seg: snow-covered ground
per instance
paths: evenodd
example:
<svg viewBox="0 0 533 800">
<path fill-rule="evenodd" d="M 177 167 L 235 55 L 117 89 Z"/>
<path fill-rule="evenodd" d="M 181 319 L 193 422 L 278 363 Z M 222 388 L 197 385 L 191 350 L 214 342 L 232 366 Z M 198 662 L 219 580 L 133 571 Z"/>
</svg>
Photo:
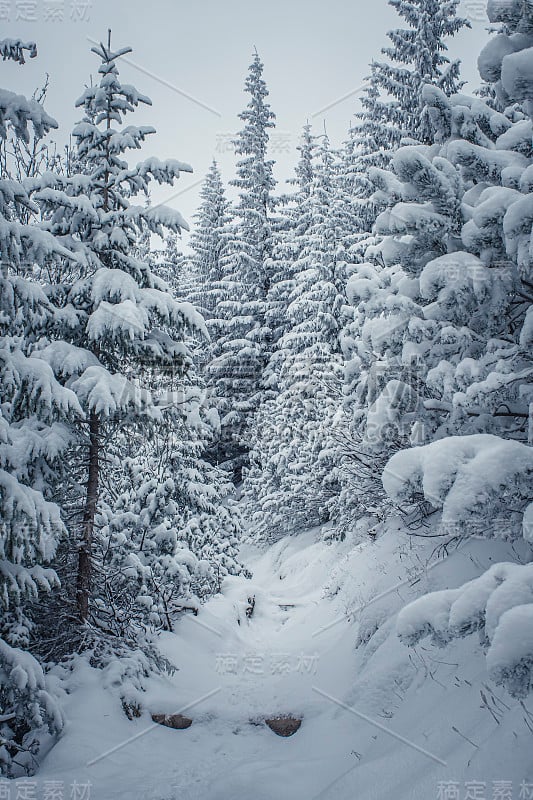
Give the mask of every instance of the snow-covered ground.
<svg viewBox="0 0 533 800">
<path fill-rule="evenodd" d="M 427 643 L 411 649 L 401 644 L 395 632 L 395 615 L 408 601 L 430 589 L 459 586 L 497 561 L 521 557 L 505 543 L 474 539 L 444 559 L 433 552 L 438 540 L 409 537 L 396 520 L 375 540 L 324 543 L 321 530 L 286 538 L 263 551 L 247 545 L 241 554 L 255 575 L 251 581 L 236 577 L 225 581 L 222 594 L 209 601 L 196 618 L 189 614 L 179 621 L 175 633 L 165 635 L 161 647 L 178 669 L 172 677 L 150 681 L 141 718 L 129 721 L 122 712 L 119 695 L 102 687 L 102 674 L 84 667 L 74 674 L 72 691 L 65 704 L 69 722 L 62 739 L 46 758 L 37 782 L 91 783 L 90 797 L 95 800 L 135 799 L 152 800 L 293 800 L 382 800 L 445 799 L 473 797 L 523 800 L 533 795 L 533 765 L 530 724 L 533 729 L 533 701 L 524 706 L 488 681 L 483 651 L 474 635 L 440 650 Z M 278 738 L 263 722 L 265 717 L 290 714 L 303 718 L 301 729 L 290 738 Z M 150 712 L 182 712 L 194 719 L 188 730 L 174 730 L 151 723 Z M 252 619 L 245 616 L 249 597 L 256 596 Z"/>
</svg>

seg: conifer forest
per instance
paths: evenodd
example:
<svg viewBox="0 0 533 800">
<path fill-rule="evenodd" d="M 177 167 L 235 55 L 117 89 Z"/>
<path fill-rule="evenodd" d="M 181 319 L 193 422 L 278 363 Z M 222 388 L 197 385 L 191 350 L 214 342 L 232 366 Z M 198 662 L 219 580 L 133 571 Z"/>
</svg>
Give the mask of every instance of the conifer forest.
<svg viewBox="0 0 533 800">
<path fill-rule="evenodd" d="M 0 800 L 533 800 L 533 0 L 332 0 L 331 9 L 314 0 L 247 4 L 232 0 L 222 26 L 222 5 L 118 0 L 107 8 L 101 0 L 0 0 L 0 255 Z M 343 107 L 344 128 L 326 119 L 331 107 Z M 283 118 L 288 108 L 301 122 L 291 135 Z M 220 121 L 219 104 L 232 109 L 232 119 Z M 205 76 L 200 100 L 193 75 Z"/>
</svg>

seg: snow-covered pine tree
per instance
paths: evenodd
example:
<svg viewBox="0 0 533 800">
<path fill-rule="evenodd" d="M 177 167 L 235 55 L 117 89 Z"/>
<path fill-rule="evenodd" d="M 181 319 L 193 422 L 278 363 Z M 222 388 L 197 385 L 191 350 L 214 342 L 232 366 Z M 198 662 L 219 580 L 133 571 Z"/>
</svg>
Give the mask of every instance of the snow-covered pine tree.
<svg viewBox="0 0 533 800">
<path fill-rule="evenodd" d="M 301 203 L 302 217 L 309 221 L 301 234 L 298 259 L 294 266 L 294 278 L 287 310 L 290 326 L 278 343 L 278 394 L 263 405 L 256 417 L 252 452 L 244 488 L 257 535 L 273 539 L 279 538 L 290 529 L 300 529 L 325 522 L 330 517 L 329 500 L 337 491 L 333 444 L 330 435 L 339 399 L 342 368 L 339 341 L 342 275 L 338 274 L 337 189 L 333 155 L 324 135 L 318 149 L 309 196 Z"/>
<path fill-rule="evenodd" d="M 353 129 L 354 146 L 353 150 L 355 156 L 360 155 L 363 160 L 362 164 L 382 166 L 387 163 L 390 152 L 399 146 L 402 133 L 401 127 L 402 113 L 399 101 L 384 93 L 383 80 L 381 65 L 373 60 L 370 65 L 370 71 L 366 78 L 360 100 L 361 110 L 354 115 L 357 122 Z M 358 172 L 364 171 L 359 168 Z"/>
<path fill-rule="evenodd" d="M 243 572 L 236 555 L 241 532 L 240 518 L 231 499 L 227 476 L 204 459 L 204 452 L 214 434 L 208 409 L 203 405 L 204 394 L 188 373 L 189 386 L 186 391 L 180 390 L 182 398 L 165 416 L 163 426 L 158 420 L 138 432 L 121 448 L 108 480 L 111 484 L 106 492 L 107 502 L 102 504 L 99 519 L 100 532 L 98 540 L 103 568 L 104 588 L 97 600 L 97 613 L 102 623 L 120 637 L 135 641 L 143 631 L 172 630 L 177 615 L 184 609 L 196 609 L 201 601 L 218 590 L 225 575 Z"/>
<path fill-rule="evenodd" d="M 361 110 L 355 114 L 356 123 L 350 129 L 343 160 L 343 177 L 344 185 L 353 206 L 354 224 L 352 234 L 359 234 L 359 238 L 364 242 L 369 236 L 378 211 L 371 198 L 376 190 L 369 177 L 369 170 L 373 167 L 385 167 L 389 162 L 393 152 L 399 145 L 401 136 L 395 118 L 397 101 L 386 101 L 381 98 L 378 77 L 378 65 L 373 62 L 361 96 Z M 364 251 L 365 247 L 363 243 L 360 248 L 355 248 L 354 252 Z"/>
<path fill-rule="evenodd" d="M 195 215 L 195 222 L 189 243 L 193 253 L 190 262 L 194 283 L 193 294 L 189 295 L 189 299 L 206 312 L 206 316 L 210 316 L 214 309 L 218 292 L 217 289 L 223 277 L 221 262 L 224 252 L 225 242 L 225 232 L 231 220 L 230 204 L 226 197 L 218 164 L 214 159 L 207 173 L 200 193 L 201 203 Z"/>
<path fill-rule="evenodd" d="M 175 298 L 184 299 L 184 293 L 183 289 L 184 283 L 183 276 L 188 260 L 180 248 L 180 234 L 170 231 L 165 234 L 163 242 L 161 247 L 153 249 L 151 253 L 151 262 L 153 270 L 159 278 L 163 279 L 170 289 Z"/>
<path fill-rule="evenodd" d="M 221 434 L 216 460 L 232 467 L 238 480 L 249 449 L 249 425 L 251 417 L 260 404 L 263 393 L 263 372 L 270 346 L 270 333 L 265 324 L 266 298 L 272 283 L 271 268 L 272 240 L 271 222 L 272 194 L 275 184 L 273 176 L 273 162 L 266 157 L 270 131 L 274 126 L 274 115 L 267 101 L 268 91 L 263 76 L 263 65 L 256 51 L 245 84 L 245 91 L 251 96 L 248 106 L 239 116 L 244 124 L 235 141 L 235 150 L 239 157 L 236 167 L 237 176 L 231 183 L 239 189 L 239 199 L 234 209 L 235 219 L 227 229 L 227 241 L 223 262 L 223 275 L 209 328 L 213 343 L 212 358 L 207 370 L 208 382 L 216 399 L 221 419 Z"/>
<path fill-rule="evenodd" d="M 490 336 L 505 335 L 505 319 L 509 309 L 508 295 L 513 282 L 508 268 L 502 267 L 503 244 L 492 230 L 492 255 L 483 261 L 479 259 L 481 251 L 471 247 L 473 220 L 469 220 L 469 210 L 477 204 L 483 179 L 480 169 L 475 177 L 459 164 L 454 153 L 487 148 L 487 153 L 500 142 L 499 136 L 507 126 L 494 111 L 479 100 L 469 100 L 461 95 L 448 99 L 437 88 L 425 87 L 430 115 L 437 120 L 446 106 L 452 122 L 446 134 L 451 141 L 442 148 L 400 148 L 393 160 L 394 175 L 401 185 L 400 194 L 407 202 L 398 203 L 378 218 L 376 228 L 385 238 L 380 249 L 383 258 L 399 262 L 407 276 L 398 293 L 406 286 L 410 298 L 417 303 L 419 321 L 411 320 L 401 339 L 401 363 L 415 362 L 415 375 L 421 399 L 430 395 L 435 388 L 449 382 L 452 366 L 479 356 Z M 435 435 L 439 415 L 424 415 L 425 402 L 418 411 L 419 423 L 423 419 L 426 429 L 419 443 Z M 506 203 L 512 200 L 512 193 L 505 191 L 499 198 Z M 458 432 L 452 423 L 449 433 Z"/>
<path fill-rule="evenodd" d="M 531 137 L 533 114 L 533 83 L 530 78 L 529 63 L 533 51 L 524 33 L 533 30 L 533 13 L 527 5 L 488 2 L 489 20 L 503 26 L 504 30 L 492 37 L 480 55 L 478 65 L 482 79 L 493 84 L 497 98 L 505 108 L 504 115 L 494 110 L 489 124 L 499 134 L 494 148 L 469 145 L 461 142 L 452 142 L 449 147 L 449 158 L 456 163 L 473 186 L 467 197 L 472 210 L 462 232 L 463 248 L 477 256 L 491 274 L 497 269 L 508 277 L 507 312 L 500 321 L 503 329 L 499 335 L 488 339 L 484 354 L 474 362 L 463 361 L 455 371 L 454 415 L 466 431 L 489 431 L 533 443 L 533 364 L 531 353 L 533 262 L 531 255 L 533 185 L 530 176 L 533 165 Z"/>
<path fill-rule="evenodd" d="M 192 168 L 175 160 L 162 162 L 152 157 L 130 169 L 122 155 L 138 148 L 154 128 L 131 126 L 120 128 L 123 118 L 138 105 L 151 103 L 132 86 L 120 84 L 117 62 L 130 48 L 113 51 L 109 41 L 92 49 L 100 61 L 98 83 L 86 89 L 76 105 L 84 109 L 84 117 L 73 132 L 82 173 L 69 176 L 46 173 L 34 183 L 34 198 L 40 205 L 45 227 L 79 258 L 75 268 L 54 271 L 49 293 L 57 307 L 57 339 L 41 350 L 39 355 L 76 395 L 86 415 L 79 481 L 86 486 L 78 517 L 73 516 L 78 546 L 76 604 L 79 621 L 99 623 L 92 604 L 97 511 L 102 497 L 102 475 L 114 442 L 119 447 L 126 431 L 135 431 L 144 421 L 157 419 L 164 425 L 164 413 L 150 389 L 159 387 L 154 377 L 168 369 L 177 377 L 185 374 L 190 360 L 184 338 L 186 328 L 204 330 L 203 321 L 190 305 L 176 302 L 163 282 L 153 275 L 148 265 L 134 257 L 134 247 L 145 230 L 162 236 L 164 228 L 177 232 L 187 226 L 179 213 L 163 206 L 132 205 L 131 198 L 138 194 L 148 195 L 150 180 L 171 184 L 182 172 Z"/>
<path fill-rule="evenodd" d="M 297 147 L 299 158 L 295 168 L 295 177 L 288 179 L 288 184 L 296 186 L 296 198 L 303 197 L 309 197 L 314 176 L 313 161 L 316 144 L 316 138 L 312 133 L 312 128 L 308 120 L 303 127 L 300 141 Z"/>
<path fill-rule="evenodd" d="M 350 155 L 345 167 L 346 177 L 358 202 L 361 230 L 369 233 L 377 215 L 369 198 L 375 191 L 367 175 L 371 167 L 385 167 L 404 137 L 432 142 L 432 129 L 426 117 L 426 106 L 421 91 L 426 84 L 436 85 L 448 96 L 459 91 L 462 84 L 459 75 L 459 61 L 450 61 L 446 55 L 446 39 L 453 36 L 470 22 L 457 15 L 458 0 L 450 0 L 444 3 L 437 0 L 389 0 L 389 4 L 408 22 L 409 28 L 389 31 L 391 46 L 383 48 L 382 53 L 393 63 L 373 61 L 361 97 L 361 110 L 355 116 L 357 121 L 351 131 Z"/>
<path fill-rule="evenodd" d="M 509 182 L 528 162 L 520 152 L 506 151 L 511 142 L 522 148 L 521 121 L 513 122 L 478 99 L 458 95 L 448 98 L 438 89 L 427 85 L 424 90 L 428 113 L 440 144 L 400 148 L 393 157 L 390 171 L 374 170 L 370 173 L 391 207 L 379 216 L 375 228 L 382 241 L 366 250 L 369 263 L 361 266 L 348 282 L 348 296 L 356 310 L 348 344 L 351 355 L 347 370 L 355 391 L 350 394 L 352 433 L 357 440 L 387 449 L 458 433 L 494 432 L 527 427 L 527 408 L 518 398 L 522 382 L 510 367 L 520 329 L 519 320 L 525 313 L 524 299 L 513 291 L 514 267 L 507 257 L 502 220 L 507 210 L 521 195 Z M 510 377 L 486 380 L 495 368 L 502 371 L 507 360 Z M 480 391 L 475 390 L 476 378 L 480 379 Z M 509 329 L 508 318 L 516 320 Z"/>
<path fill-rule="evenodd" d="M 378 457 L 374 445 L 381 443 L 384 429 L 388 431 L 386 447 L 395 448 L 405 443 L 404 433 L 398 438 L 399 428 L 381 407 L 394 405 L 413 412 L 414 395 L 402 387 L 419 379 L 409 363 L 402 363 L 401 348 L 402 332 L 410 317 L 414 342 L 410 359 L 423 352 L 421 324 L 415 321 L 420 314 L 406 279 L 400 292 L 396 287 L 405 277 L 403 260 L 416 256 L 397 252 L 403 247 L 410 249 L 399 230 L 420 231 L 412 245 L 424 263 L 445 252 L 448 245 L 440 237 L 453 229 L 456 240 L 462 223 L 457 214 L 457 203 L 462 191 L 451 165 L 442 175 L 423 169 L 413 186 L 405 187 L 389 166 L 403 138 L 431 143 L 442 134 L 432 106 L 424 92 L 428 84 L 435 87 L 435 95 L 444 98 L 460 89 L 459 63 L 448 61 L 446 40 L 470 23 L 457 15 L 458 0 L 442 3 L 432 0 L 389 0 L 391 4 L 408 24 L 408 28 L 388 32 L 392 45 L 382 51 L 392 63 L 373 62 L 357 125 L 352 130 L 353 143 L 344 170 L 354 195 L 354 216 L 360 235 L 351 248 L 351 267 L 347 293 L 354 311 L 341 336 L 346 365 L 345 380 L 346 411 L 345 450 L 346 485 L 343 496 L 347 513 L 353 499 L 372 504 L 371 496 L 384 498 L 372 462 L 386 463 L 386 449 Z M 390 217 L 399 234 L 391 237 L 384 220 Z M 451 204 L 445 208 L 437 197 L 441 189 Z M 408 203 L 423 196 L 417 211 L 409 209 Z M 431 200 L 444 210 L 439 223 Z M 354 492 L 353 487 L 363 482 L 370 492 Z M 371 439 L 372 456 L 366 452 Z M 376 413 L 367 417 L 371 405 Z"/>
<path fill-rule="evenodd" d="M 446 40 L 470 23 L 457 15 L 458 0 L 450 0 L 444 3 L 437 0 L 389 0 L 390 5 L 407 21 L 409 28 L 393 30 L 388 33 L 392 46 L 381 49 L 390 61 L 384 62 L 373 61 L 361 97 L 362 110 L 355 115 L 356 121 L 350 132 L 350 144 L 344 167 L 346 185 L 352 196 L 354 225 L 360 236 L 352 249 L 355 261 L 364 261 L 364 252 L 371 241 L 371 230 L 378 214 L 386 205 L 388 197 L 377 193 L 369 175 L 371 168 L 385 168 L 404 137 L 431 143 L 433 131 L 422 94 L 423 85 L 430 84 L 440 87 L 447 96 L 456 92 L 461 88 L 458 61 L 450 62 L 446 55 Z"/>
<path fill-rule="evenodd" d="M 443 434 L 489 432 L 528 440 L 531 362 L 527 350 L 527 316 L 530 304 L 528 258 L 522 260 L 517 243 L 519 236 L 529 236 L 524 218 L 528 187 L 527 171 L 532 153 L 529 132 L 531 123 L 515 105 L 502 114 L 479 100 L 459 95 L 448 98 L 436 88 L 425 87 L 429 113 L 445 145 L 429 149 L 401 148 L 393 159 L 394 176 L 384 183 L 400 179 L 400 193 L 407 201 L 395 205 L 378 219 L 377 228 L 385 236 L 380 255 L 398 260 L 411 280 L 403 283 L 419 307 L 420 322 L 412 322 L 399 339 L 404 361 L 408 354 L 420 358 L 416 376 L 423 401 L 417 413 L 426 428 L 421 442 Z M 427 199 L 423 210 L 410 198 Z M 436 167 L 440 176 L 436 184 L 431 177 Z M 439 203 L 445 195 L 449 201 L 439 209 Z"/>
<path fill-rule="evenodd" d="M 397 101 L 391 107 L 391 123 L 397 128 L 400 135 L 431 143 L 431 131 L 427 126 L 422 95 L 423 85 L 430 84 L 437 86 L 448 96 L 458 92 L 462 85 L 459 75 L 460 61 L 450 61 L 446 55 L 447 49 L 446 40 L 465 27 L 471 27 L 468 20 L 457 15 L 460 0 L 389 0 L 389 3 L 408 24 L 408 28 L 391 30 L 388 34 L 391 45 L 382 49 L 382 53 L 393 63 L 381 62 L 376 64 L 377 82 L 383 94 Z"/>
<path fill-rule="evenodd" d="M 245 84 L 245 90 L 250 96 L 248 107 L 238 115 L 244 125 L 234 141 L 236 155 L 240 156 L 236 165 L 236 178 L 230 182 L 240 191 L 235 211 L 237 216 L 239 237 L 246 250 L 246 256 L 240 264 L 241 279 L 251 298 L 264 298 L 270 286 L 268 259 L 271 254 L 271 227 L 269 215 L 272 207 L 272 194 L 275 184 L 273 173 L 273 161 L 267 158 L 269 131 L 275 127 L 275 116 L 267 100 L 269 92 L 263 77 L 264 65 L 255 51 Z"/>
<path fill-rule="evenodd" d="M 283 352 L 277 347 L 281 339 L 291 328 L 291 322 L 288 311 L 294 286 L 295 271 L 304 241 L 304 236 L 311 222 L 310 209 L 308 201 L 312 190 L 314 175 L 314 161 L 316 146 L 316 137 L 312 134 L 310 123 L 305 123 L 300 142 L 297 147 L 299 157 L 295 170 L 295 176 L 286 182 L 295 187 L 295 191 L 283 197 L 283 201 L 278 208 L 278 222 L 274 237 L 271 265 L 271 287 L 267 295 L 266 314 L 266 323 L 271 333 L 271 354 L 265 369 L 265 384 L 270 392 L 277 391 L 280 372 L 283 366 Z"/>
<path fill-rule="evenodd" d="M 482 79 L 493 84 L 503 113 L 479 100 L 470 101 L 462 95 L 445 98 L 430 90 L 433 121 L 438 121 L 443 144 L 441 171 L 457 170 L 466 189 L 460 204 L 463 221 L 460 238 L 446 255 L 429 260 L 422 268 L 418 283 L 425 319 L 437 322 L 437 334 L 428 350 L 429 364 L 441 359 L 424 377 L 428 394 L 423 407 L 441 415 L 441 426 L 432 434 L 436 441 L 395 454 L 383 473 L 383 485 L 394 503 L 423 504 L 440 515 L 440 533 L 455 540 L 475 535 L 526 540 L 524 560 L 530 560 L 533 537 L 533 455 L 531 431 L 533 384 L 531 288 L 532 284 L 533 156 L 531 141 L 533 96 L 531 32 L 533 28 L 533 11 L 528 3 L 489 0 L 489 20 L 503 26 L 484 49 L 478 61 Z M 529 633 L 533 616 L 531 564 L 496 564 L 483 575 L 458 589 L 433 593 L 402 610 L 397 629 L 405 643 L 411 645 L 428 635 L 439 645 L 477 630 L 486 649 L 488 673 L 514 696 L 523 697 L 532 691 L 533 645 Z M 447 354 L 437 349 L 443 345 L 451 348 Z"/>
<path fill-rule="evenodd" d="M 75 437 L 73 423 L 84 416 L 73 392 L 60 385 L 47 365 L 32 354 L 55 324 L 54 311 L 43 289 L 33 278 L 34 268 L 52 266 L 56 260 L 71 256 L 52 235 L 33 225 L 20 223 L 24 211 L 32 217 L 37 210 L 23 185 L 6 177 L 3 169 L 0 178 L 0 606 L 0 773 L 10 776 L 35 770 L 41 729 L 57 734 L 63 726 L 63 717 L 56 701 L 47 689 L 43 668 L 31 652 L 31 636 L 34 625 L 32 605 L 38 598 L 58 585 L 58 576 L 50 566 L 65 530 L 59 507 L 53 501 L 61 461 Z M 57 124 L 36 101 L 2 88 L 0 92 L 0 135 L 5 143 L 8 135 L 28 143 L 32 134 L 39 140 Z M 0 44 L 2 58 L 24 63 L 24 50 L 36 55 L 36 44 L 4 39 Z"/>
</svg>

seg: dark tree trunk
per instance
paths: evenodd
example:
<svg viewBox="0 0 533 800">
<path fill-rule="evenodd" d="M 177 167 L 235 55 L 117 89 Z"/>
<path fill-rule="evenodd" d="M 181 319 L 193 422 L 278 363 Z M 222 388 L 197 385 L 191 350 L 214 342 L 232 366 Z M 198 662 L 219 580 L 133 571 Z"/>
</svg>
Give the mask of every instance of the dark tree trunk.
<svg viewBox="0 0 533 800">
<path fill-rule="evenodd" d="M 79 548 L 77 583 L 77 606 L 80 622 L 86 622 L 88 615 L 92 578 L 92 551 L 94 526 L 98 497 L 100 445 L 99 438 L 100 419 L 98 414 L 92 411 L 89 418 L 89 465 L 85 506 L 83 520 L 83 528 L 82 537 Z"/>
</svg>

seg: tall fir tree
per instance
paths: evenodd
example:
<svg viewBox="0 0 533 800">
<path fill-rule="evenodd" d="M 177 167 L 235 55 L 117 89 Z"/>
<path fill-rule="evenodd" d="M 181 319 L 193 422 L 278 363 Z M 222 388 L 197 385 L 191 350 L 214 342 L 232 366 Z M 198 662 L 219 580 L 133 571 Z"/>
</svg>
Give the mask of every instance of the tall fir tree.
<svg viewBox="0 0 533 800">
<path fill-rule="evenodd" d="M 533 647 L 529 633 L 533 619 L 531 560 L 533 539 L 533 423 L 533 333 L 532 292 L 533 151 L 531 137 L 533 110 L 532 48 L 533 10 L 530 3 L 488 1 L 489 22 L 499 24 L 499 31 L 484 48 L 478 61 L 482 80 L 493 86 L 497 104 L 457 95 L 447 98 L 432 87 L 424 90 L 438 128 L 441 147 L 398 151 L 393 165 L 396 177 L 402 181 L 407 202 L 398 214 L 391 211 L 387 237 L 398 238 L 411 226 L 414 246 L 404 261 L 423 310 L 418 328 L 434 334 L 423 338 L 425 356 L 420 375 L 422 401 L 418 410 L 426 424 L 426 445 L 395 454 L 383 473 L 383 484 L 391 500 L 408 508 L 422 505 L 438 517 L 437 531 L 444 541 L 492 536 L 516 542 L 516 562 L 497 563 L 480 576 L 456 589 L 434 593 L 403 609 L 397 630 L 405 643 L 413 646 L 428 635 L 443 644 L 476 631 L 481 632 L 490 677 L 514 696 L 522 699 L 533 690 Z M 428 227 L 420 223 L 416 232 L 410 219 L 422 216 L 411 199 L 420 194 L 422 179 L 426 190 L 434 189 L 425 210 L 439 214 L 445 254 L 425 260 L 423 253 Z M 441 182 L 458 174 L 461 185 L 454 204 L 460 224 L 459 235 L 445 224 L 446 208 L 436 209 L 445 192 L 436 190 L 438 172 Z M 419 344 L 408 328 L 398 342 L 405 352 Z"/>
<path fill-rule="evenodd" d="M 459 73 L 460 61 L 450 61 L 446 55 L 447 47 L 446 40 L 471 23 L 457 14 L 459 0 L 450 0 L 443 3 L 436 0 L 389 0 L 390 4 L 408 24 L 408 28 L 389 31 L 391 46 L 381 49 L 388 61 L 373 61 L 361 97 L 361 110 L 355 115 L 356 121 L 350 132 L 351 139 L 344 166 L 346 184 L 352 196 L 354 225 L 360 235 L 353 251 L 360 262 L 367 246 L 372 243 L 371 231 L 378 214 L 388 204 L 387 194 L 377 194 L 369 174 L 371 169 L 386 167 L 403 138 L 431 143 L 434 131 L 422 93 L 424 85 L 430 84 L 439 88 L 448 96 L 459 91 L 462 85 Z"/>
<path fill-rule="evenodd" d="M 63 715 L 48 688 L 43 668 L 36 658 L 32 640 L 35 624 L 34 609 L 38 600 L 58 586 L 58 575 L 51 565 L 65 531 L 56 489 L 66 452 L 76 439 L 76 429 L 84 414 L 73 392 L 59 384 L 50 368 L 33 355 L 56 325 L 55 310 L 41 285 L 34 280 L 34 272 L 41 268 L 52 268 L 61 258 L 73 258 L 55 237 L 33 224 L 26 224 L 19 220 L 34 220 L 36 208 L 26 187 L 5 174 L 4 158 L 0 182 L 0 603 L 0 773 L 10 776 L 35 770 L 41 731 L 59 733 L 63 726 Z M 39 141 L 57 124 L 38 102 L 4 89 L 0 93 L 0 136 L 4 149 L 8 136 L 27 145 L 33 136 Z M 11 39 L 0 42 L 2 58 L 24 64 L 26 53 L 36 56 L 35 43 Z"/>
<path fill-rule="evenodd" d="M 250 298 L 264 299 L 270 286 L 268 259 L 271 254 L 272 243 L 270 215 L 272 207 L 272 193 L 275 187 L 273 172 L 273 161 L 267 158 L 269 131 L 275 127 L 275 116 L 267 102 L 268 90 L 263 77 L 264 65 L 255 51 L 245 84 L 245 90 L 251 98 L 246 109 L 238 115 L 244 125 L 234 141 L 235 151 L 238 158 L 236 166 L 237 177 L 231 182 L 239 191 L 239 198 L 236 207 L 239 240 L 244 246 L 245 253 L 239 263 L 239 271 L 243 285 L 247 287 Z"/>
<path fill-rule="evenodd" d="M 431 138 L 431 130 L 427 124 L 422 93 L 423 85 L 430 84 L 437 86 L 448 96 L 457 92 L 462 86 L 459 74 L 460 64 L 458 60 L 451 61 L 446 55 L 447 47 L 446 40 L 465 27 L 470 27 L 470 21 L 457 15 L 460 0 L 389 0 L 389 3 L 408 24 L 409 28 L 392 30 L 387 34 L 392 43 L 381 52 L 389 59 L 389 63 L 383 62 L 376 65 L 380 89 L 395 100 L 393 120 L 401 136 L 429 142 Z"/>
<path fill-rule="evenodd" d="M 244 486 L 245 494 L 256 534 L 269 539 L 280 538 L 289 528 L 300 529 L 326 522 L 331 516 L 330 500 L 337 492 L 334 449 L 330 434 L 339 399 L 342 370 L 339 335 L 343 277 L 339 272 L 338 190 L 334 160 L 327 136 L 323 136 L 317 150 L 309 192 L 301 204 L 302 227 L 287 309 L 289 327 L 277 344 L 278 368 L 276 396 L 262 406 L 256 417 L 253 448 Z"/>
<path fill-rule="evenodd" d="M 283 206 L 278 211 L 279 223 L 274 239 L 271 263 L 271 285 L 267 297 L 266 323 L 271 333 L 271 354 L 265 369 L 265 384 L 271 392 L 279 389 L 279 374 L 283 364 L 283 354 L 278 347 L 281 338 L 290 330 L 291 321 L 287 312 L 291 300 L 298 261 L 303 244 L 305 234 L 311 222 L 309 199 L 312 189 L 314 177 L 314 158 L 317 144 L 309 123 L 305 123 L 300 142 L 297 147 L 299 157 L 295 170 L 295 176 L 287 181 L 295 187 L 294 191 L 283 198 Z"/>
<path fill-rule="evenodd" d="M 373 471 L 369 465 L 373 459 L 379 460 L 376 451 L 368 458 L 364 451 L 368 444 L 368 433 L 362 433 L 359 423 L 367 421 L 367 409 L 358 405 L 378 402 L 382 392 L 386 392 L 387 376 L 399 379 L 391 402 L 410 407 L 408 397 L 402 390 L 403 379 L 412 380 L 409 364 L 402 364 L 397 351 L 392 355 L 404 323 L 409 317 L 418 315 L 413 299 L 395 288 L 402 277 L 400 248 L 410 249 L 406 240 L 387 238 L 388 229 L 383 223 L 390 208 L 402 201 L 404 188 L 390 166 L 403 140 L 430 144 L 439 139 L 440 130 L 435 117 L 436 109 L 428 100 L 427 86 L 435 86 L 435 94 L 445 98 L 461 89 L 459 62 L 449 60 L 446 54 L 448 39 L 470 24 L 458 14 L 458 0 L 442 3 L 432 0 L 389 0 L 391 4 L 409 27 L 389 32 L 390 46 L 382 50 L 388 61 L 373 61 L 357 123 L 352 130 L 353 141 L 344 167 L 347 183 L 352 189 L 354 226 L 359 232 L 350 248 L 351 259 L 357 266 L 351 267 L 347 293 L 354 310 L 341 336 L 345 361 L 345 389 L 347 423 L 344 467 L 347 471 L 347 490 L 343 495 L 348 508 L 357 496 L 352 485 L 368 480 L 371 496 L 375 489 L 379 468 Z M 428 219 L 429 208 L 423 209 L 421 202 L 419 218 L 414 213 L 404 220 L 401 212 L 395 215 L 399 228 L 413 225 L 422 231 L 425 222 L 429 226 L 420 240 L 420 256 L 428 259 L 443 252 L 442 232 L 452 229 L 458 234 L 456 177 L 449 170 L 447 175 L 427 177 L 435 192 L 421 181 L 416 190 L 434 200 L 441 189 L 451 202 L 439 224 L 432 230 Z M 401 447 L 402 438 L 394 435 L 388 444 L 390 448 Z M 359 493 L 362 503 L 372 502 L 363 491 Z M 382 430 L 374 415 L 371 427 Z M 381 454 L 382 463 L 387 454 L 384 450 Z M 379 432 L 373 438 L 380 441 Z"/>
<path fill-rule="evenodd" d="M 166 285 L 151 272 L 149 264 L 135 257 L 135 247 L 146 230 L 161 236 L 165 227 L 177 232 L 186 225 L 179 213 L 163 206 L 133 205 L 129 199 L 140 193 L 148 194 L 150 181 L 169 183 L 191 167 L 174 160 L 162 162 L 152 157 L 130 169 L 122 154 L 138 149 L 154 128 L 129 126 L 121 130 L 122 119 L 138 105 L 151 103 L 133 87 L 120 84 L 117 62 L 130 48 L 113 51 L 109 41 L 92 49 L 100 61 L 100 82 L 86 90 L 76 105 L 84 109 L 84 118 L 74 129 L 79 164 L 83 165 L 83 173 L 68 176 L 45 173 L 37 182 L 36 200 L 40 205 L 45 227 L 78 257 L 76 268 L 56 271 L 49 293 L 58 310 L 60 341 L 52 341 L 39 354 L 75 394 L 86 415 L 85 444 L 79 455 L 86 475 L 79 480 L 85 485 L 85 494 L 79 509 L 76 601 L 77 615 L 81 623 L 98 621 L 97 609 L 93 615 L 95 545 L 98 535 L 96 520 L 103 489 L 103 475 L 113 441 L 119 445 L 123 429 L 135 430 L 151 420 L 164 420 L 154 383 L 154 375 L 169 368 L 178 376 L 186 373 L 190 359 L 184 339 L 186 327 L 203 329 L 203 321 L 190 305 L 178 303 L 170 294 Z"/>
<path fill-rule="evenodd" d="M 193 252 L 190 262 L 194 285 L 193 293 L 190 297 L 209 317 L 213 313 L 220 283 L 223 277 L 223 260 L 227 237 L 227 228 L 231 221 L 230 204 L 226 198 L 218 163 L 213 160 L 201 189 L 201 204 L 195 215 L 195 223 L 190 239 L 190 246 Z"/>
<path fill-rule="evenodd" d="M 270 348 L 271 333 L 265 323 L 267 295 L 272 281 L 271 270 L 272 236 L 271 224 L 272 194 L 275 184 L 273 176 L 273 162 L 267 158 L 269 132 L 274 126 L 274 115 L 267 101 L 268 91 L 263 76 L 263 64 L 255 52 L 245 84 L 245 91 L 251 96 L 248 106 L 239 116 L 244 124 L 235 141 L 236 154 L 240 157 L 236 165 L 237 176 L 232 183 L 239 189 L 239 198 L 234 210 L 235 218 L 228 229 L 223 264 L 223 274 L 218 291 L 218 299 L 209 327 L 213 342 L 212 358 L 207 370 L 208 382 L 216 399 L 221 419 L 221 435 L 215 458 L 234 469 L 236 481 L 240 479 L 242 466 L 247 460 L 250 421 L 263 396 L 263 372 Z"/>
</svg>

